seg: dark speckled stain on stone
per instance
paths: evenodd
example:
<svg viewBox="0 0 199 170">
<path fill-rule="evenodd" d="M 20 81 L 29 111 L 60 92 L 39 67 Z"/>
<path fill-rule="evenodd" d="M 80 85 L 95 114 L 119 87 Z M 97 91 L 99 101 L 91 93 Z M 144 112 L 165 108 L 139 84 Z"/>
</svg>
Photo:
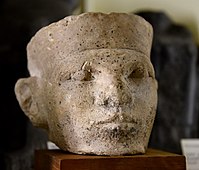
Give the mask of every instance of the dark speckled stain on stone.
<svg viewBox="0 0 199 170">
<path fill-rule="evenodd" d="M 152 133 L 149 146 L 155 148 L 177 153 L 182 153 L 181 149 L 180 140 L 183 138 L 195 138 L 199 136 L 198 121 L 198 116 L 199 110 L 197 106 L 196 93 L 199 93 L 196 89 L 196 70 L 197 48 L 190 32 L 185 27 L 174 24 L 170 18 L 166 14 L 162 12 L 141 11 L 136 13 L 144 18 L 153 25 L 154 33 L 154 37 L 151 55 L 151 59 L 154 66 L 159 86 L 158 95 L 158 107 L 157 114 Z"/>
</svg>

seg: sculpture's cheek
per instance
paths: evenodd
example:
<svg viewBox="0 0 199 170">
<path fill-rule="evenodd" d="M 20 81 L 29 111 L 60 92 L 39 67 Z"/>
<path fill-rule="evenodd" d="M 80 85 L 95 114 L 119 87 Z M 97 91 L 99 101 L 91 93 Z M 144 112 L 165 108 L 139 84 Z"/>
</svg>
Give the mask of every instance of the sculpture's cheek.
<svg viewBox="0 0 199 170">
<path fill-rule="evenodd" d="M 48 100 L 49 100 L 49 108 L 51 108 L 50 112 L 54 115 L 61 118 L 63 115 L 63 118 L 65 114 L 67 114 L 72 117 L 85 117 L 84 113 L 92 107 L 93 103 L 93 97 L 91 93 L 90 87 L 92 86 L 92 82 L 82 82 L 76 81 L 78 82 L 67 82 L 63 84 L 54 86 L 54 88 L 50 89 L 52 94 L 51 95 Z"/>
</svg>

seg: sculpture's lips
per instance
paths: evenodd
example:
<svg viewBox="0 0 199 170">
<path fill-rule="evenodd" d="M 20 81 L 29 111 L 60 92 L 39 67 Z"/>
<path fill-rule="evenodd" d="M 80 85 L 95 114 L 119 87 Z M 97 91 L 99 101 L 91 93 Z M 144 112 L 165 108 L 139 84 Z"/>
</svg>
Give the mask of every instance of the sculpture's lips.
<svg viewBox="0 0 199 170">
<path fill-rule="evenodd" d="M 107 135 L 105 136 L 109 136 L 109 138 L 114 139 L 129 139 L 133 136 L 134 136 L 138 133 L 139 129 L 135 124 L 131 123 L 117 123 L 113 122 L 115 123 L 108 123 L 99 125 L 100 127 L 100 131 L 101 133 Z"/>
<path fill-rule="evenodd" d="M 113 129 L 122 130 L 129 130 L 133 128 L 135 128 L 135 124 L 131 123 L 123 123 L 111 122 L 113 123 L 109 123 L 103 124 L 103 128 L 106 128 L 111 130 L 111 129 L 115 130 Z"/>
<path fill-rule="evenodd" d="M 97 125 L 104 124 L 121 124 L 123 127 L 123 125 L 127 125 L 134 124 L 134 125 L 139 124 L 139 121 L 133 118 L 125 116 L 121 116 L 121 114 L 115 114 L 114 116 L 106 119 L 107 120 L 102 120 L 96 123 L 95 121 L 96 126 Z M 129 113 L 128 115 L 130 115 Z"/>
<path fill-rule="evenodd" d="M 103 120 L 95 122 L 96 121 L 91 121 L 90 124 L 89 130 L 95 132 L 95 134 L 97 129 L 98 138 L 100 138 L 110 140 L 125 140 L 131 140 L 133 136 L 134 137 L 139 133 L 141 124 L 142 124 L 141 119 L 137 119 L 136 117 L 132 117 L 131 114 L 118 113 L 118 112 L 111 117 L 106 118 L 106 116 Z"/>
<path fill-rule="evenodd" d="M 99 127 L 105 130 L 117 132 L 119 132 L 117 133 L 122 132 L 123 134 L 127 134 L 125 133 L 128 132 L 132 134 L 135 134 L 139 128 L 138 127 L 140 123 L 139 122 L 139 121 L 129 117 L 124 117 L 126 118 L 116 115 L 115 116 L 103 121 L 98 122 L 97 125 Z"/>
</svg>

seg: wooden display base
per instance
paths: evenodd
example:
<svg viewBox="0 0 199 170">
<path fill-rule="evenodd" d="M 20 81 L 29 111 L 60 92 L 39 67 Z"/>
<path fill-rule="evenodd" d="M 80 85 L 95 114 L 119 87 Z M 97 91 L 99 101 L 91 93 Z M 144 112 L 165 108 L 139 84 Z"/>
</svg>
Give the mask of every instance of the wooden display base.
<svg viewBox="0 0 199 170">
<path fill-rule="evenodd" d="M 35 170 L 186 170 L 186 166 L 185 157 L 181 155 L 170 153 L 152 149 L 148 149 L 146 153 L 142 155 L 124 156 L 106 156 L 84 155 L 79 155 L 61 151 L 62 150 L 39 150 L 35 152 Z"/>
</svg>

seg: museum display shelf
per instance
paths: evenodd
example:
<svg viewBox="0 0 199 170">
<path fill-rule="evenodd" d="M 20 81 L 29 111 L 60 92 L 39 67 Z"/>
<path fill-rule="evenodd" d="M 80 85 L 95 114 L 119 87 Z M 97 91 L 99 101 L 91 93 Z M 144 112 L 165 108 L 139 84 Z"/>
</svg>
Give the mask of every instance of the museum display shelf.
<svg viewBox="0 0 199 170">
<path fill-rule="evenodd" d="M 35 170 L 186 170 L 186 161 L 185 156 L 168 152 L 153 149 L 149 148 L 145 154 L 134 155 L 116 156 L 107 156 L 85 155 L 80 155 L 63 151 L 58 149 L 56 150 L 35 150 Z"/>
</svg>

